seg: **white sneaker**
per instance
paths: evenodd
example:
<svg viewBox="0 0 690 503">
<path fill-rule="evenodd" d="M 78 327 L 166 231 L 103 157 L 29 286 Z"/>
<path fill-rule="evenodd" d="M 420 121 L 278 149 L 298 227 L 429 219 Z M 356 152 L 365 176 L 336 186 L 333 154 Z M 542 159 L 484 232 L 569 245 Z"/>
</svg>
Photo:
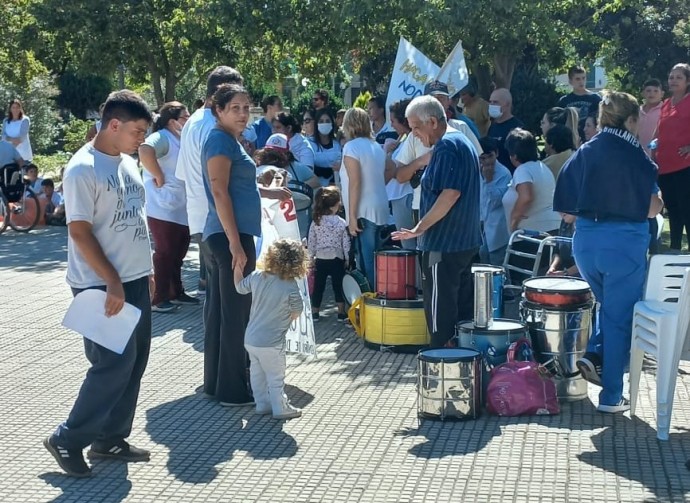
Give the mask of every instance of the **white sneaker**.
<svg viewBox="0 0 690 503">
<path fill-rule="evenodd" d="M 622 397 L 618 404 L 612 405 L 600 404 L 597 408 L 598 412 L 611 413 L 627 412 L 630 408 L 630 404 L 628 400 Z"/>
<path fill-rule="evenodd" d="M 289 404 L 286 404 L 283 409 L 279 414 L 273 414 L 273 418 L 281 420 L 284 419 L 289 419 L 298 418 L 302 416 L 302 411 L 296 408 Z"/>
</svg>

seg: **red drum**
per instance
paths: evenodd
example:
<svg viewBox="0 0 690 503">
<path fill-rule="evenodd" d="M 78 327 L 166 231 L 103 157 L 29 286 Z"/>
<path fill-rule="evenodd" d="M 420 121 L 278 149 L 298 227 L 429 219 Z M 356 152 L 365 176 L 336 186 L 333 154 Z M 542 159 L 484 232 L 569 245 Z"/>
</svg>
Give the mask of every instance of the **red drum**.
<svg viewBox="0 0 690 503">
<path fill-rule="evenodd" d="M 391 300 L 409 300 L 416 299 L 417 290 L 416 285 L 416 252 L 411 250 L 395 249 L 383 250 L 376 253 L 376 292 L 379 297 L 385 298 Z"/>
<path fill-rule="evenodd" d="M 565 277 L 553 277 L 552 276 L 531 278 L 523 281 L 524 296 L 527 301 L 546 306 L 569 306 L 585 304 L 592 299 L 592 295 L 591 290 L 587 282 L 579 278 Z"/>
</svg>

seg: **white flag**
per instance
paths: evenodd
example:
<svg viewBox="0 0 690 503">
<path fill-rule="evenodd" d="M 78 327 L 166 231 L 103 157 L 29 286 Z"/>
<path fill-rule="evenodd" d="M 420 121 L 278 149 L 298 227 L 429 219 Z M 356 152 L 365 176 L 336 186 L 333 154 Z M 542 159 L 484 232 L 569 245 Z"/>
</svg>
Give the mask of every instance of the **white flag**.
<svg viewBox="0 0 690 503">
<path fill-rule="evenodd" d="M 401 100 L 410 99 L 423 95 L 425 85 L 430 81 L 434 80 L 439 71 L 439 67 L 405 39 L 401 37 L 389 87 L 386 104 L 386 111 L 387 115 L 390 105 Z"/>
<path fill-rule="evenodd" d="M 458 41 L 451 53 L 447 57 L 443 65 L 437 75 L 435 79 L 448 85 L 450 95 L 452 96 L 467 85 L 469 81 L 465 59 L 461 41 Z"/>
</svg>

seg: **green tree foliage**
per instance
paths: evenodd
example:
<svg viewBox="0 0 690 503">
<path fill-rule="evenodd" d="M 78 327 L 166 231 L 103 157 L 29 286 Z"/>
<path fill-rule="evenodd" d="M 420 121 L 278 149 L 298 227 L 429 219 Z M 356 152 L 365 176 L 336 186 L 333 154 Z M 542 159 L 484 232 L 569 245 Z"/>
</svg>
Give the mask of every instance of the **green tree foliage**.
<svg viewBox="0 0 690 503">
<path fill-rule="evenodd" d="M 176 85 L 190 73 L 194 73 L 200 83 L 218 62 L 236 63 L 237 55 L 233 48 L 234 42 L 226 33 L 233 33 L 235 26 L 221 26 L 214 16 L 215 3 L 202 0 L 45 0 L 34 5 L 32 10 L 40 30 L 53 34 L 60 42 L 63 58 L 58 60 L 55 55 L 47 60 L 54 71 L 70 68 L 102 75 L 112 75 L 122 63 L 128 73 L 141 81 L 150 81 L 158 105 L 177 98 L 184 101 L 189 97 L 176 95 Z"/>
<path fill-rule="evenodd" d="M 86 115 L 88 111 L 98 110 L 101 103 L 103 103 L 112 89 L 112 84 L 110 80 L 100 76 L 94 75 L 81 75 L 71 72 L 66 72 L 58 77 L 58 85 L 60 92 L 57 98 L 57 103 L 60 108 L 67 109 L 74 115 L 81 119 L 86 119 Z"/>
<path fill-rule="evenodd" d="M 369 102 L 373 96 L 368 90 L 364 92 L 359 94 L 353 103 L 353 107 L 360 108 L 366 110 Z"/>
<path fill-rule="evenodd" d="M 65 123 L 63 127 L 63 151 L 70 153 L 74 153 L 86 143 L 85 140 L 87 133 L 93 124 L 93 121 L 83 120 L 74 117 L 70 117 Z"/>
<path fill-rule="evenodd" d="M 557 89 L 556 83 L 548 78 L 538 67 L 521 64 L 516 69 L 513 76 L 511 88 L 513 99 L 513 114 L 525 123 L 525 128 L 538 136 L 542 135 L 540 123 L 545 112 L 556 105 L 561 95 Z"/>
<path fill-rule="evenodd" d="M 601 53 L 612 80 L 612 85 L 637 95 L 646 79 L 657 78 L 664 82 L 672 66 L 680 62 L 688 62 L 690 43 L 690 3 L 684 0 L 630 1 L 625 8 L 618 11 L 604 14 L 598 19 L 594 32 L 604 43 Z"/>
</svg>

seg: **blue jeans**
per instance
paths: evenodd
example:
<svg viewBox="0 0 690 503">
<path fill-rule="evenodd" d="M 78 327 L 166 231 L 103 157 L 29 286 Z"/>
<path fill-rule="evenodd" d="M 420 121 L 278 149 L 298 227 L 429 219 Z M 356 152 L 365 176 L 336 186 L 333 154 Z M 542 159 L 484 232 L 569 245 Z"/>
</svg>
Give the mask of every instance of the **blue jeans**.
<svg viewBox="0 0 690 503">
<path fill-rule="evenodd" d="M 596 299 L 600 304 L 600 311 L 587 348 L 588 352 L 596 353 L 602 360 L 602 390 L 599 396 L 599 404 L 616 405 L 622 397 L 624 370 L 629 361 L 634 304 L 641 299 L 646 275 L 646 253 L 649 242 L 649 223 L 601 222 L 578 218 L 576 231 L 573 240 L 573 251 L 577 266 L 582 276 L 589 284 Z"/>
<path fill-rule="evenodd" d="M 377 238 L 377 234 L 380 226 L 364 218 L 358 219 L 359 226 L 362 230 L 358 235 L 355 241 L 355 248 L 357 268 L 365 275 L 371 287 L 375 290 L 376 286 L 375 279 L 375 257 Z"/>
</svg>

